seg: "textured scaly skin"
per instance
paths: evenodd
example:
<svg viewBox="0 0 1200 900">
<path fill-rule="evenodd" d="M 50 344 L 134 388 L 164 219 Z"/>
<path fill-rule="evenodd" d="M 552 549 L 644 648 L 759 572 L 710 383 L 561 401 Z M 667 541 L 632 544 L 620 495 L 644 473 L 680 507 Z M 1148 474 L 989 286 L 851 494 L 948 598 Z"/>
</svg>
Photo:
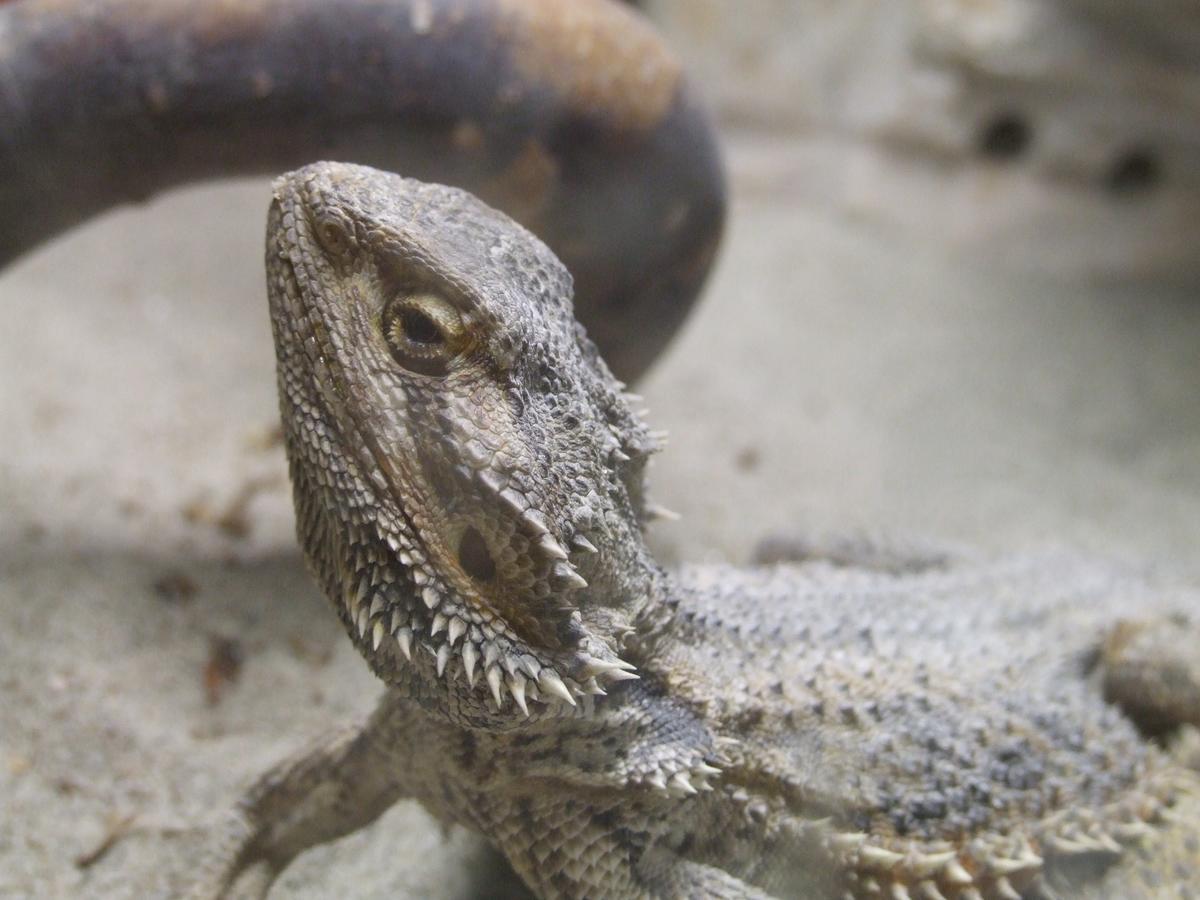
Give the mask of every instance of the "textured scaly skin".
<svg viewBox="0 0 1200 900">
<path fill-rule="evenodd" d="M 196 896 L 260 893 L 297 852 L 365 825 L 401 797 L 417 798 L 436 818 L 483 832 L 539 897 L 830 897 L 949 900 L 1073 897 L 1188 897 L 1200 880 L 1200 781 L 1195 768 L 1200 686 L 1200 595 L 1155 585 L 1133 572 L 1055 552 L 1000 560 L 852 543 L 750 570 L 708 565 L 668 574 L 649 555 L 641 532 L 655 509 L 645 498 L 642 469 L 660 438 L 644 426 L 572 314 L 570 276 L 538 239 L 467 194 L 358 167 L 321 163 L 279 179 L 269 220 L 267 261 L 281 400 L 301 541 L 312 570 L 355 644 L 387 688 L 372 717 L 266 775 L 218 832 Z"/>
</svg>

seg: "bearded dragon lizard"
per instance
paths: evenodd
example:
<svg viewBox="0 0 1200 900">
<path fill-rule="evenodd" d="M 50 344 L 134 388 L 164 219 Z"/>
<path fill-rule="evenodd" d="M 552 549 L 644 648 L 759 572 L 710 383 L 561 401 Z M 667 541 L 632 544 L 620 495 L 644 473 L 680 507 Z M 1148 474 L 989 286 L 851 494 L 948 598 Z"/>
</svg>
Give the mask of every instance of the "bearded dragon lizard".
<svg viewBox="0 0 1200 900">
<path fill-rule="evenodd" d="M 1200 593 L 1157 585 L 1137 573 L 1060 552 L 984 560 L 965 552 L 893 552 L 856 544 L 748 570 L 710 564 L 668 573 L 649 554 L 642 529 L 654 515 L 643 474 L 662 437 L 648 429 L 572 314 L 571 277 L 539 239 L 466 193 L 356 166 L 320 162 L 277 180 L 268 226 L 267 267 L 281 406 L 301 544 L 314 577 L 385 690 L 371 717 L 265 775 L 215 833 L 195 896 L 261 895 L 295 854 L 364 826 L 401 798 L 416 798 L 437 818 L 487 835 L 538 897 L 779 897 L 926 900 L 1195 897 L 1200 881 L 1200 786 L 1192 728 L 1200 724 Z"/>
</svg>

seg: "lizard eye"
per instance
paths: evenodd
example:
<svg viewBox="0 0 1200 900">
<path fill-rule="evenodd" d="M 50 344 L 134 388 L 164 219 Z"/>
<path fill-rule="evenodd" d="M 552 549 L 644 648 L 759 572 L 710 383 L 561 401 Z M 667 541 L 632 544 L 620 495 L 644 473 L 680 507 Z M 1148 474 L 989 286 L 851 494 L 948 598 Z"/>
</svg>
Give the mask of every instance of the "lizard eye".
<svg viewBox="0 0 1200 900">
<path fill-rule="evenodd" d="M 400 297 L 388 304 L 383 313 L 383 332 L 392 355 L 399 364 L 409 370 L 428 375 L 444 375 L 452 361 L 468 349 L 470 343 L 468 331 L 460 313 L 451 303 L 434 294 L 415 294 Z"/>
</svg>

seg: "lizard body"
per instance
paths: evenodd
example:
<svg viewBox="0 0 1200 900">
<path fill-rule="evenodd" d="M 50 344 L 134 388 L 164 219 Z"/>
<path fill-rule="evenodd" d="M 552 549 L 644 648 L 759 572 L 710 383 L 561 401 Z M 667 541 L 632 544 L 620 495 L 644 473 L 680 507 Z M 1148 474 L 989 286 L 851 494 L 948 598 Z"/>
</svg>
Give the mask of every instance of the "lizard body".
<svg viewBox="0 0 1200 900">
<path fill-rule="evenodd" d="M 439 819 L 483 832 L 539 897 L 810 897 L 973 900 L 1069 897 L 1187 897 L 1200 880 L 1200 782 L 1190 744 L 1200 723 L 1200 594 L 1157 586 L 1137 573 L 1060 553 L 987 561 L 963 552 L 894 552 L 850 545 L 748 570 L 712 565 L 667 572 L 652 559 L 641 532 L 657 510 L 644 494 L 644 463 L 659 445 L 572 315 L 570 276 L 536 237 L 466 193 L 354 166 L 320 163 L 279 179 L 269 220 L 267 266 L 283 419 L 301 542 L 311 569 L 350 636 L 387 689 L 371 718 L 264 776 L 215 837 L 195 895 L 262 894 L 295 853 L 365 825 L 402 796 L 417 798 Z"/>
</svg>

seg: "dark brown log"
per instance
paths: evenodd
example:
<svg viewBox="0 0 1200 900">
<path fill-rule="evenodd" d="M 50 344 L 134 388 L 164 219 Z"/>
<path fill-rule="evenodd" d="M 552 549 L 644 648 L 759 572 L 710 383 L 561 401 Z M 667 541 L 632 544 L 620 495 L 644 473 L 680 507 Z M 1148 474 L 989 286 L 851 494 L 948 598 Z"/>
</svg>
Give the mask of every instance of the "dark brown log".
<svg viewBox="0 0 1200 900">
<path fill-rule="evenodd" d="M 171 0 L 0 0 L 0 265 L 106 208 L 140 200 L 184 182 L 251 173 L 275 173 L 318 159 L 354 161 L 464 187 L 518 218 L 551 245 L 576 276 L 578 312 L 616 371 L 628 379 L 642 372 L 683 319 L 709 268 L 724 217 L 724 185 L 712 132 L 675 60 L 637 13 L 609 0 Z"/>
</svg>

